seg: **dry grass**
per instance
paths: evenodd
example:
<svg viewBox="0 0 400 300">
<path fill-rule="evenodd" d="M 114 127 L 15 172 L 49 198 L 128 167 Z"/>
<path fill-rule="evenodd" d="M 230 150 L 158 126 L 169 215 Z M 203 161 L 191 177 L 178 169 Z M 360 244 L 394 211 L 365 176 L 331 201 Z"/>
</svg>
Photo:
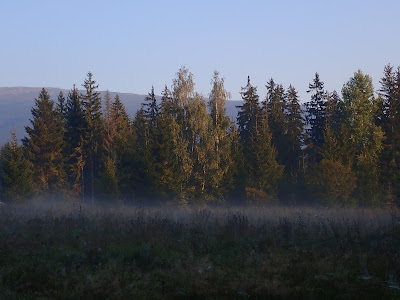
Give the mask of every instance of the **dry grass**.
<svg viewBox="0 0 400 300">
<path fill-rule="evenodd" d="M 378 298 L 400 298 L 400 288 L 398 284 L 400 251 L 400 225 L 396 214 L 387 210 L 355 209 L 324 209 L 277 207 L 229 208 L 208 208 L 168 207 L 160 208 L 120 207 L 82 207 L 71 205 L 41 204 L 25 206 L 1 206 L 0 214 L 0 298 L 170 298 L 174 297 L 229 298 Z"/>
</svg>

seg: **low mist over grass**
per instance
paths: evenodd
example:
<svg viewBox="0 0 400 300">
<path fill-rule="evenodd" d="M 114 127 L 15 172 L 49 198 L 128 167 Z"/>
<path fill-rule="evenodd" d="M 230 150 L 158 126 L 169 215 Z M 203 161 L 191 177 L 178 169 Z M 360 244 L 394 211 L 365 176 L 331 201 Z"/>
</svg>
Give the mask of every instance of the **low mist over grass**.
<svg viewBox="0 0 400 300">
<path fill-rule="evenodd" d="M 170 206 L 146 208 L 130 206 L 101 207 L 49 204 L 25 206 L 1 205 L 0 210 L 0 284 L 1 298 L 126 298 L 217 297 L 240 298 L 254 297 L 269 298 L 400 298 L 399 275 L 400 229 L 399 218 L 396 212 L 387 210 L 356 209 L 350 210 L 278 207 L 246 207 L 194 208 Z"/>
</svg>

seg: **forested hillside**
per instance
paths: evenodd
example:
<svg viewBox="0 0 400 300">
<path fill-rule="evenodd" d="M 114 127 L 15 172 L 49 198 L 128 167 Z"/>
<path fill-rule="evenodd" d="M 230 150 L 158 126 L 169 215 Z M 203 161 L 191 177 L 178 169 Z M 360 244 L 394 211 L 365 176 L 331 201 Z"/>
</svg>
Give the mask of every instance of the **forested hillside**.
<svg viewBox="0 0 400 300">
<path fill-rule="evenodd" d="M 5 202 L 21 202 L 36 198 L 58 198 L 70 201 L 121 203 L 216 203 L 229 202 L 259 204 L 278 203 L 288 204 L 309 203 L 338 206 L 381 206 L 398 204 L 400 195 L 400 69 L 388 65 L 384 69 L 378 88 L 374 88 L 371 77 L 359 70 L 345 82 L 341 91 L 327 91 L 317 72 L 310 81 L 305 115 L 301 108 L 296 89 L 291 85 L 286 87 L 270 78 L 263 87 L 253 86 L 249 77 L 242 83 L 242 102 L 238 102 L 236 119 L 229 117 L 226 109 L 229 92 L 225 90 L 223 78 L 215 71 L 207 98 L 195 91 L 193 75 L 183 66 L 177 73 L 170 88 L 166 85 L 162 92 L 151 89 L 134 115 L 130 116 L 124 103 L 118 94 L 106 92 L 101 95 L 93 75 L 89 72 L 81 90 L 75 86 L 69 91 L 61 91 L 56 95 L 43 88 L 36 96 L 21 145 L 15 132 L 1 148 L 0 165 L 1 199 Z M 260 99 L 257 89 L 266 89 L 266 99 Z"/>
</svg>

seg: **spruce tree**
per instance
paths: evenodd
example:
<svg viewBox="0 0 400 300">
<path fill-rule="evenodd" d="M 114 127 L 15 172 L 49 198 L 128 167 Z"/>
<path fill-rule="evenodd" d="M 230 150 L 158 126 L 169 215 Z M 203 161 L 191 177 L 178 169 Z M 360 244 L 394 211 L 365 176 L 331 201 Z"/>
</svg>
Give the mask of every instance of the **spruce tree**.
<svg viewBox="0 0 400 300">
<path fill-rule="evenodd" d="M 248 76 L 248 81 L 246 87 L 242 88 L 242 93 L 243 105 L 239 106 L 238 121 L 240 135 L 240 139 L 243 151 L 243 164 L 245 176 L 246 188 L 246 196 L 249 201 L 269 201 L 277 199 L 277 184 L 282 175 L 283 167 L 276 162 L 276 151 L 272 144 L 272 137 L 269 129 L 267 115 L 260 107 L 258 101 L 259 97 L 256 88 L 250 84 L 250 79 Z"/>
<path fill-rule="evenodd" d="M 58 96 L 57 103 L 57 109 L 58 111 L 61 115 L 63 122 L 65 121 L 66 107 L 66 101 L 64 95 L 62 91 L 60 91 Z"/>
<path fill-rule="evenodd" d="M 102 157 L 102 162 L 103 172 L 101 172 L 101 178 L 100 193 L 102 198 L 106 200 L 116 201 L 119 197 L 118 182 L 116 174 L 117 162 L 117 156 L 115 144 L 115 140 L 117 133 L 117 128 L 113 112 L 112 106 L 112 102 L 110 92 L 107 90 L 104 97 L 104 107 L 103 118 L 104 130 L 103 147 L 104 151 Z"/>
<path fill-rule="evenodd" d="M 133 128 L 135 136 L 135 143 L 136 149 L 134 155 L 134 159 L 133 163 L 134 167 L 133 179 L 133 183 L 135 190 L 137 196 L 142 199 L 146 198 L 147 199 L 152 198 L 156 189 L 154 186 L 155 180 L 155 174 L 154 170 L 155 168 L 154 159 L 152 152 L 151 138 L 149 132 L 149 125 L 147 116 L 143 104 L 140 110 L 138 110 L 133 121 Z"/>
<path fill-rule="evenodd" d="M 97 91 L 98 87 L 93 79 L 93 74 L 89 71 L 83 85 L 85 89 L 85 93 L 81 95 L 81 100 L 82 98 L 86 125 L 84 138 L 85 148 L 85 155 L 86 161 L 84 169 L 86 181 L 85 186 L 85 194 L 89 196 L 92 204 L 94 204 L 95 190 L 95 179 L 99 172 L 100 156 L 101 146 L 103 139 L 103 129 L 100 93 Z"/>
<path fill-rule="evenodd" d="M 155 168 L 157 176 L 157 182 L 158 192 L 161 197 L 168 199 L 181 199 L 182 183 L 184 180 L 184 174 L 181 169 L 181 162 L 184 161 L 187 156 L 187 151 L 182 152 L 184 156 L 183 157 L 178 155 L 181 149 L 179 147 L 183 145 L 185 150 L 186 148 L 179 133 L 180 133 L 180 128 L 176 120 L 175 109 L 173 101 L 172 94 L 169 89 L 165 86 L 162 95 L 159 113 L 157 117 L 156 147 L 155 151 L 156 155 Z"/>
<path fill-rule="evenodd" d="M 25 128 L 28 136 L 23 139 L 24 146 L 27 148 L 28 158 L 33 165 L 34 179 L 35 183 L 38 187 L 40 194 L 45 195 L 51 194 L 59 191 L 65 185 L 65 178 L 63 162 L 63 146 L 64 130 L 61 115 L 54 106 L 54 101 L 51 100 L 47 90 L 43 88 L 38 96 L 35 100 L 35 105 L 31 110 L 33 118 L 30 121 L 32 127 L 26 126 Z"/>
<path fill-rule="evenodd" d="M 156 119 L 158 114 L 159 109 L 155 95 L 154 91 L 154 87 L 152 86 L 151 92 L 146 96 L 144 105 L 145 109 L 145 112 L 148 119 L 149 127 L 149 131 L 151 135 L 154 132 L 156 123 Z"/>
<path fill-rule="evenodd" d="M 301 108 L 296 90 L 291 84 L 286 93 L 286 102 L 287 100 L 286 114 L 285 118 L 286 118 L 287 133 L 290 151 L 288 168 L 288 172 L 293 176 L 296 171 L 299 167 L 300 162 L 299 161 L 301 154 L 302 141 L 303 129 L 303 120 Z"/>
<path fill-rule="evenodd" d="M 258 125 L 251 134 L 250 139 L 250 154 L 247 160 L 247 165 L 249 169 L 249 173 L 247 189 L 247 195 L 249 199 L 249 192 L 254 193 L 250 198 L 255 197 L 250 201 L 256 201 L 256 203 L 268 201 L 266 203 L 276 203 L 278 199 L 278 184 L 283 174 L 284 166 L 277 163 L 277 152 L 272 143 L 272 136 L 269 129 L 267 116 L 264 114 L 260 116 Z"/>
<path fill-rule="evenodd" d="M 324 141 L 324 133 L 326 108 L 327 94 L 324 89 L 324 83 L 321 81 L 318 73 L 316 73 L 313 82 L 309 84 L 309 89 L 307 92 L 311 94 L 311 100 L 306 103 L 307 110 L 307 114 L 309 139 L 307 142 L 310 156 L 308 160 L 312 163 L 320 160 L 319 150 L 322 146 Z"/>
<path fill-rule="evenodd" d="M 282 85 L 275 84 L 274 80 L 271 78 L 266 85 L 267 89 L 267 95 L 265 101 L 263 101 L 263 110 L 267 113 L 268 119 L 268 123 L 272 137 L 272 142 L 274 146 L 277 150 L 278 156 L 277 158 L 279 163 L 283 164 L 289 160 L 289 151 L 288 153 L 289 143 L 287 134 L 286 113 L 286 97 L 284 89 Z"/>
<path fill-rule="evenodd" d="M 31 165 L 24 155 L 24 148 L 18 144 L 15 131 L 12 132 L 12 141 L 3 145 L 0 150 L 0 183 L 2 200 L 6 202 L 21 202 L 29 199 L 34 194 L 33 179 L 33 173 L 32 175 Z"/>
<path fill-rule="evenodd" d="M 115 165 L 116 179 L 118 183 L 118 191 L 121 196 L 129 196 L 132 191 L 131 174 L 134 170 L 131 169 L 132 157 L 134 157 L 136 148 L 136 138 L 133 132 L 131 121 L 127 113 L 124 105 L 121 101 L 119 96 L 116 95 L 111 106 L 111 114 L 115 129 L 115 136 L 113 142 L 113 147 L 115 155 Z"/>
<path fill-rule="evenodd" d="M 257 93 L 257 88 L 252 86 L 250 82 L 250 78 L 248 75 L 248 80 L 246 86 L 242 88 L 241 97 L 242 95 L 243 105 L 237 107 L 239 110 L 237 120 L 241 141 L 244 146 L 244 151 L 246 152 L 247 145 L 249 144 L 251 134 L 254 129 L 257 128 L 261 109 L 259 105 L 259 97 Z"/>
<path fill-rule="evenodd" d="M 381 126 L 382 130 L 384 131 L 385 137 L 383 141 L 383 148 L 380 157 L 380 181 L 385 187 L 385 195 L 389 205 L 400 202 L 400 176 L 398 171 L 400 168 L 400 66 L 395 71 L 392 66 L 387 65 L 384 70 L 384 77 L 380 80 L 381 86 L 379 91 L 378 106 L 379 109 L 377 113 L 376 120 L 377 125 Z"/>
<path fill-rule="evenodd" d="M 83 170 L 85 163 L 84 143 L 84 139 L 86 124 L 85 116 L 83 110 L 83 104 L 81 100 L 79 92 L 75 85 L 74 85 L 72 89 L 68 94 L 65 111 L 65 133 L 64 137 L 65 145 L 65 159 L 69 185 L 72 191 L 73 195 L 83 197 L 84 185 L 84 180 Z"/>
</svg>

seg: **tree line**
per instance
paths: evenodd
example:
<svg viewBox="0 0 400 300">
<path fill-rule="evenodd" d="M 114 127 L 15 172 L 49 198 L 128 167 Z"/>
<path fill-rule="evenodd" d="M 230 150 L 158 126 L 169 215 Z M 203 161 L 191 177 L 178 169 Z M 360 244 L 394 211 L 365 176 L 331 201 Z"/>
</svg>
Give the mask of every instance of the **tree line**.
<svg viewBox="0 0 400 300">
<path fill-rule="evenodd" d="M 60 92 L 55 102 L 44 88 L 35 100 L 29 125 L 25 127 L 27 134 L 20 145 L 14 131 L 10 141 L 2 146 L 0 152 L 0 167 L 1 199 L 5 202 L 21 202 L 38 197 L 60 198 L 90 203 L 101 202 L 213 203 L 228 202 L 261 204 L 268 203 L 319 203 L 323 205 L 346 206 L 351 205 L 378 206 L 399 204 L 400 195 L 400 69 L 386 65 L 379 90 L 375 93 L 371 77 L 358 71 L 344 84 L 340 95 L 335 91 L 327 92 L 317 72 L 309 86 L 310 99 L 302 110 L 296 89 L 291 85 L 286 89 L 271 78 L 265 86 L 267 92 L 265 99 L 260 99 L 256 87 L 252 85 L 249 77 L 241 92 L 243 102 L 238 108 L 237 120 L 232 120 L 226 115 L 225 104 L 230 97 L 218 72 L 214 73 L 207 103 L 201 94 L 195 92 L 193 76 L 185 66 L 178 71 L 171 87 L 164 86 L 160 103 L 156 98 L 154 88 L 149 92 L 135 116 L 131 119 L 117 94 L 113 100 L 107 91 L 102 100 L 92 73 L 88 73 L 80 93 L 74 84 L 67 96 Z"/>
</svg>

